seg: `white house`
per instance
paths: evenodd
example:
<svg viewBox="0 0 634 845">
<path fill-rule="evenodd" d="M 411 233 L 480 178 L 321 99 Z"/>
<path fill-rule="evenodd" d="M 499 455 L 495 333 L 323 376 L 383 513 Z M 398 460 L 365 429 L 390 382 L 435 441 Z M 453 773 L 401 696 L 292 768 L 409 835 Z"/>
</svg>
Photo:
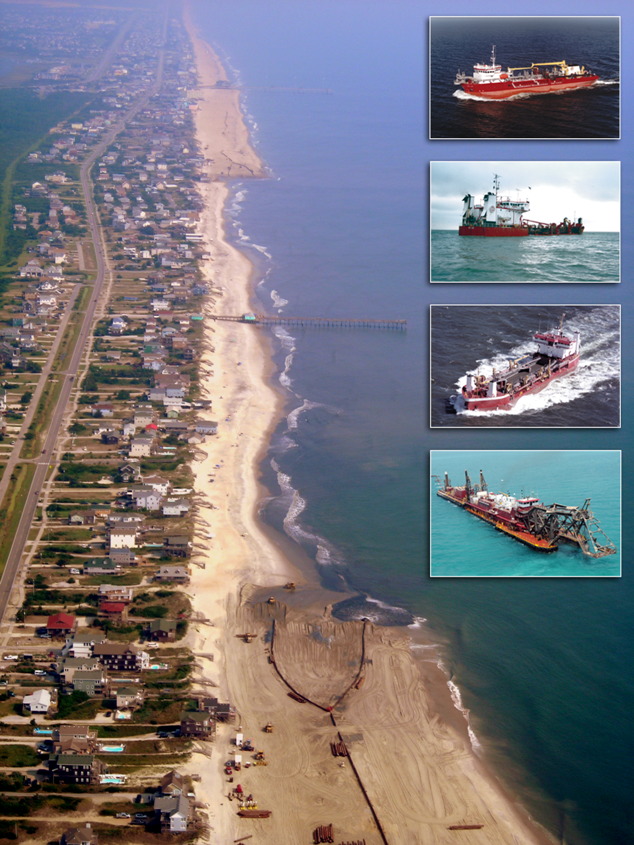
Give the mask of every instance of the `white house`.
<svg viewBox="0 0 634 845">
<path fill-rule="evenodd" d="M 143 476 L 143 481 L 144 485 L 152 488 L 162 495 L 167 495 L 171 484 L 169 480 L 156 474 Z"/>
<path fill-rule="evenodd" d="M 153 438 L 143 437 L 137 437 L 132 439 L 130 445 L 130 457 L 146 457 L 151 455 L 151 449 Z"/>
<path fill-rule="evenodd" d="M 137 538 L 137 529 L 133 527 L 117 527 L 110 530 L 109 542 L 110 548 L 118 549 L 125 548 L 133 548 L 138 545 Z"/>
<path fill-rule="evenodd" d="M 35 691 L 30 695 L 25 696 L 22 703 L 23 709 L 24 709 L 32 713 L 39 713 L 46 714 L 51 706 L 51 693 L 46 689 L 40 689 Z"/>
<path fill-rule="evenodd" d="M 168 498 L 163 503 L 162 510 L 163 516 L 175 516 L 179 517 L 185 514 L 189 511 L 190 505 L 186 499 L 178 498 Z"/>
</svg>

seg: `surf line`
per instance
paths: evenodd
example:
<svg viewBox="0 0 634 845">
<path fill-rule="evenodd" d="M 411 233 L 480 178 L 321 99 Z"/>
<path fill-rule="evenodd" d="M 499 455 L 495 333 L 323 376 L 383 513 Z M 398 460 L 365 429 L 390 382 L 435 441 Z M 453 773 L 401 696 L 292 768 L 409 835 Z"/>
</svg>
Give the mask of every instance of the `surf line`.
<svg viewBox="0 0 634 845">
<path fill-rule="evenodd" d="M 336 700 L 332 707 L 326 707 L 311 700 L 296 690 L 283 675 L 275 659 L 274 650 L 276 627 L 276 620 L 273 618 L 270 648 L 270 661 L 279 677 L 292 693 L 291 697 L 301 703 L 308 703 L 329 714 L 334 727 L 338 728 L 334 715 L 334 708 L 338 706 L 351 689 L 358 684 L 361 678 L 365 661 L 365 639 L 367 622 L 364 618 L 361 639 L 361 654 L 358 671 L 350 685 L 346 689 Z M 354 774 L 374 820 L 384 845 L 389 845 L 387 837 L 371 800 L 365 788 L 359 773 L 353 761 L 350 749 L 346 746 L 347 756 Z M 339 739 L 344 742 L 341 732 L 338 732 Z"/>
</svg>

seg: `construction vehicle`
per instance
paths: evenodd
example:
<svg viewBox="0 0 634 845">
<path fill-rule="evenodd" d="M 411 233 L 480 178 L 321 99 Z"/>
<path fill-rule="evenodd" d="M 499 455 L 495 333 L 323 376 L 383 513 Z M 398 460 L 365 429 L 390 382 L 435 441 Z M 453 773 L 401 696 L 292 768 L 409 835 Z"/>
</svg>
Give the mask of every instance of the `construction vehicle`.
<svg viewBox="0 0 634 845">
<path fill-rule="evenodd" d="M 266 726 L 264 728 L 264 732 L 268 733 L 272 733 L 273 731 L 273 727 L 272 723 L 268 722 Z"/>
<path fill-rule="evenodd" d="M 242 633 L 244 634 L 235 635 L 239 638 L 243 639 L 245 643 L 251 643 L 255 637 L 258 635 L 251 633 Z"/>
</svg>

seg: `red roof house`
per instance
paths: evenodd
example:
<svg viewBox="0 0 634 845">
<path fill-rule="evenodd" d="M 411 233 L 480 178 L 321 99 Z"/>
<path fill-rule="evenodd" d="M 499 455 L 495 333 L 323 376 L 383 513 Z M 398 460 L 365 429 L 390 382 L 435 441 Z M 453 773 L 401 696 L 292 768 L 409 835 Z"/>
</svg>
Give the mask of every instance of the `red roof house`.
<svg viewBox="0 0 634 845">
<path fill-rule="evenodd" d="M 123 602 L 101 601 L 99 605 L 99 611 L 107 616 L 107 617 L 118 620 L 123 620 L 127 615 L 127 604 Z"/>
<path fill-rule="evenodd" d="M 53 636 L 63 636 L 74 631 L 77 627 L 76 616 L 61 612 L 50 616 L 49 616 L 46 624 L 47 632 Z"/>
</svg>

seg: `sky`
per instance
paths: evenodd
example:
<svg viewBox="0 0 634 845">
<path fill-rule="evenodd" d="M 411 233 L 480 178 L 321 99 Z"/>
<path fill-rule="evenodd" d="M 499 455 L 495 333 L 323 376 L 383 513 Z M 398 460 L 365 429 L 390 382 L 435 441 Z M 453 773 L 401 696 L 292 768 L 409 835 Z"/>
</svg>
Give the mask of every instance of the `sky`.
<svg viewBox="0 0 634 845">
<path fill-rule="evenodd" d="M 500 196 L 516 199 L 529 199 L 530 211 L 525 214 L 525 218 L 545 223 L 560 222 L 565 218 L 582 217 L 587 232 L 620 232 L 620 163 L 612 161 L 432 161 L 430 165 L 431 229 L 457 229 L 461 221 L 464 195 L 470 192 L 480 204 L 484 193 L 493 189 L 494 174 L 498 174 L 500 182 Z"/>
</svg>

